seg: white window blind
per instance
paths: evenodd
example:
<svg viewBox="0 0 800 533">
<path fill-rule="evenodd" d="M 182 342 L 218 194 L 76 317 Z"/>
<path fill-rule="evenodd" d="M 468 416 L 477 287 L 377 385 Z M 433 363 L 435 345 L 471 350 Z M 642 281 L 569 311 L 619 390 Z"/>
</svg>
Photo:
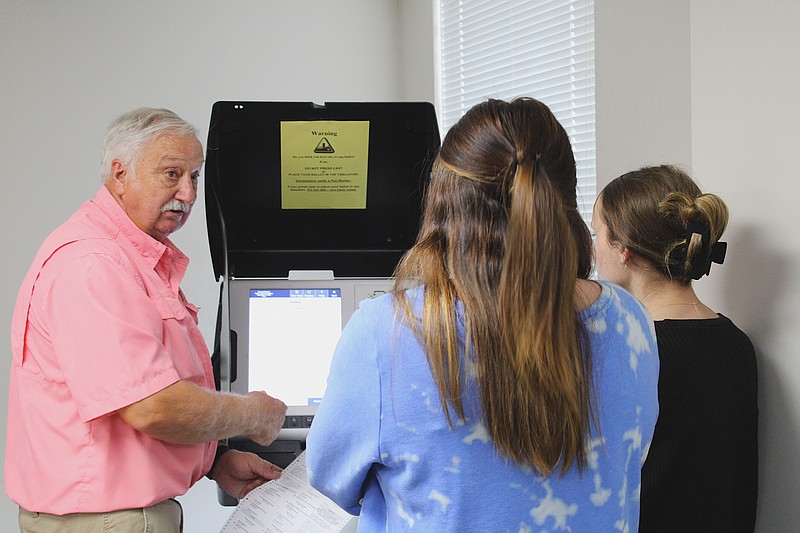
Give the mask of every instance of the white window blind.
<svg viewBox="0 0 800 533">
<path fill-rule="evenodd" d="M 438 103 L 442 131 L 446 132 L 470 107 L 488 98 L 511 99 L 521 96 L 533 97 L 548 105 L 570 136 L 577 165 L 579 207 L 585 220 L 590 221 L 592 206 L 596 196 L 595 151 L 595 101 L 593 0 L 438 0 L 439 70 Z"/>
</svg>

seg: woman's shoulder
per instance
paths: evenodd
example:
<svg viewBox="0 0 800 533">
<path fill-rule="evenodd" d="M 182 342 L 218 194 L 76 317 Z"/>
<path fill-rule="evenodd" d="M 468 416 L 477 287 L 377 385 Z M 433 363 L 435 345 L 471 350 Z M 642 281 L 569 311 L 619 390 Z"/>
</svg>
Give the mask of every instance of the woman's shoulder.
<svg viewBox="0 0 800 533">
<path fill-rule="evenodd" d="M 586 307 L 581 312 L 584 317 L 590 317 L 612 313 L 619 314 L 632 314 L 640 320 L 651 322 L 650 316 L 643 304 L 637 300 L 634 296 L 618 285 L 607 281 L 591 281 L 585 280 L 584 283 L 592 283 L 597 287 L 596 292 L 596 298 Z"/>
<path fill-rule="evenodd" d="M 659 339 L 711 339 L 720 346 L 737 347 L 742 350 L 754 352 L 752 341 L 748 335 L 741 329 L 728 317 L 718 312 L 717 318 L 703 319 L 668 319 L 656 321 L 655 326 Z"/>
<path fill-rule="evenodd" d="M 575 303 L 578 310 L 582 311 L 588 308 L 598 300 L 602 293 L 601 285 L 594 281 L 582 279 L 577 279 L 575 286 Z"/>
<path fill-rule="evenodd" d="M 632 355 L 657 354 L 655 329 L 652 319 L 644 307 L 636 298 L 619 286 L 602 280 L 599 284 L 601 291 L 600 295 L 594 303 L 580 314 L 595 346 L 604 346 L 608 348 L 612 346 L 626 346 Z"/>
</svg>

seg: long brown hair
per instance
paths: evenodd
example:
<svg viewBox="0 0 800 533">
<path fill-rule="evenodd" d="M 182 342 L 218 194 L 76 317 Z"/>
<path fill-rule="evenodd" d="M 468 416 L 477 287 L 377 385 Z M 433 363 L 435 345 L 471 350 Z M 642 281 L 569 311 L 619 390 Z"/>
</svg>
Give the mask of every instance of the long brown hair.
<svg viewBox="0 0 800 533">
<path fill-rule="evenodd" d="M 418 240 L 398 265 L 395 291 L 403 320 L 413 327 L 424 347 L 448 422 L 452 424 L 450 407 L 460 419 L 465 418 L 462 398 L 466 376 L 475 373 L 486 427 L 495 445 L 504 456 L 549 475 L 561 460 L 562 473 L 575 461 L 582 470 L 587 461 L 586 446 L 593 419 L 590 348 L 574 302 L 576 278 L 588 278 L 591 268 L 591 238 L 576 206 L 576 165 L 567 134 L 545 104 L 527 97 L 509 102 L 489 100 L 473 107 L 449 131 L 434 163 Z M 422 322 L 416 321 L 403 289 L 424 284 Z M 458 338 L 458 302 L 463 306 L 465 338 Z"/>
<path fill-rule="evenodd" d="M 709 244 L 713 245 L 719 241 L 727 225 L 728 219 L 728 209 L 723 200 L 715 194 L 702 192 L 696 183 L 679 167 L 672 165 L 661 165 L 641 168 L 622 175 L 611 181 L 600 193 L 600 213 L 608 229 L 608 237 L 611 242 L 622 244 L 638 256 L 644 259 L 664 276 L 688 286 L 692 279 L 691 272 L 697 268 L 701 253 L 700 235 L 686 231 L 689 223 L 701 224 L 709 228 Z"/>
</svg>

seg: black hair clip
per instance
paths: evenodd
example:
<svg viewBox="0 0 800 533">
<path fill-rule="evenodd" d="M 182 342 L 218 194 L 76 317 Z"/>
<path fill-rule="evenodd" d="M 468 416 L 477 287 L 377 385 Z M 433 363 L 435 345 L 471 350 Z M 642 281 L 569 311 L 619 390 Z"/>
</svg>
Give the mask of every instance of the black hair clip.
<svg viewBox="0 0 800 533">
<path fill-rule="evenodd" d="M 710 231 L 708 226 L 704 224 L 688 222 L 686 230 L 687 247 L 691 239 L 692 235 L 696 233 L 701 235 L 702 243 L 701 249 L 698 257 L 693 263 L 692 268 L 685 274 L 692 279 L 699 279 L 704 275 L 710 274 L 711 263 L 723 264 L 725 258 L 727 249 L 727 243 L 719 241 L 713 245 L 709 245 L 710 237 Z"/>
<path fill-rule="evenodd" d="M 711 251 L 710 258 L 711 262 L 719 264 L 723 264 L 726 256 L 727 246 L 727 242 L 719 241 L 711 246 Z"/>
</svg>

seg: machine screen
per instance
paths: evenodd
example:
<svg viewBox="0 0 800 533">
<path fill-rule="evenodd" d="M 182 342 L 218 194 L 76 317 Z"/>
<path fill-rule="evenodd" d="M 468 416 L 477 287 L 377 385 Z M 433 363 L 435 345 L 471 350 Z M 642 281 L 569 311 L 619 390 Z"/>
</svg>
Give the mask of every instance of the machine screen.
<svg viewBox="0 0 800 533">
<path fill-rule="evenodd" d="M 332 355 L 342 329 L 342 299 L 341 290 L 337 288 L 288 288 L 284 289 L 251 289 L 249 299 L 249 364 L 248 389 L 252 391 L 263 390 L 272 396 L 279 398 L 288 405 L 306 406 L 318 405 L 325 391 L 327 375 Z"/>
</svg>

